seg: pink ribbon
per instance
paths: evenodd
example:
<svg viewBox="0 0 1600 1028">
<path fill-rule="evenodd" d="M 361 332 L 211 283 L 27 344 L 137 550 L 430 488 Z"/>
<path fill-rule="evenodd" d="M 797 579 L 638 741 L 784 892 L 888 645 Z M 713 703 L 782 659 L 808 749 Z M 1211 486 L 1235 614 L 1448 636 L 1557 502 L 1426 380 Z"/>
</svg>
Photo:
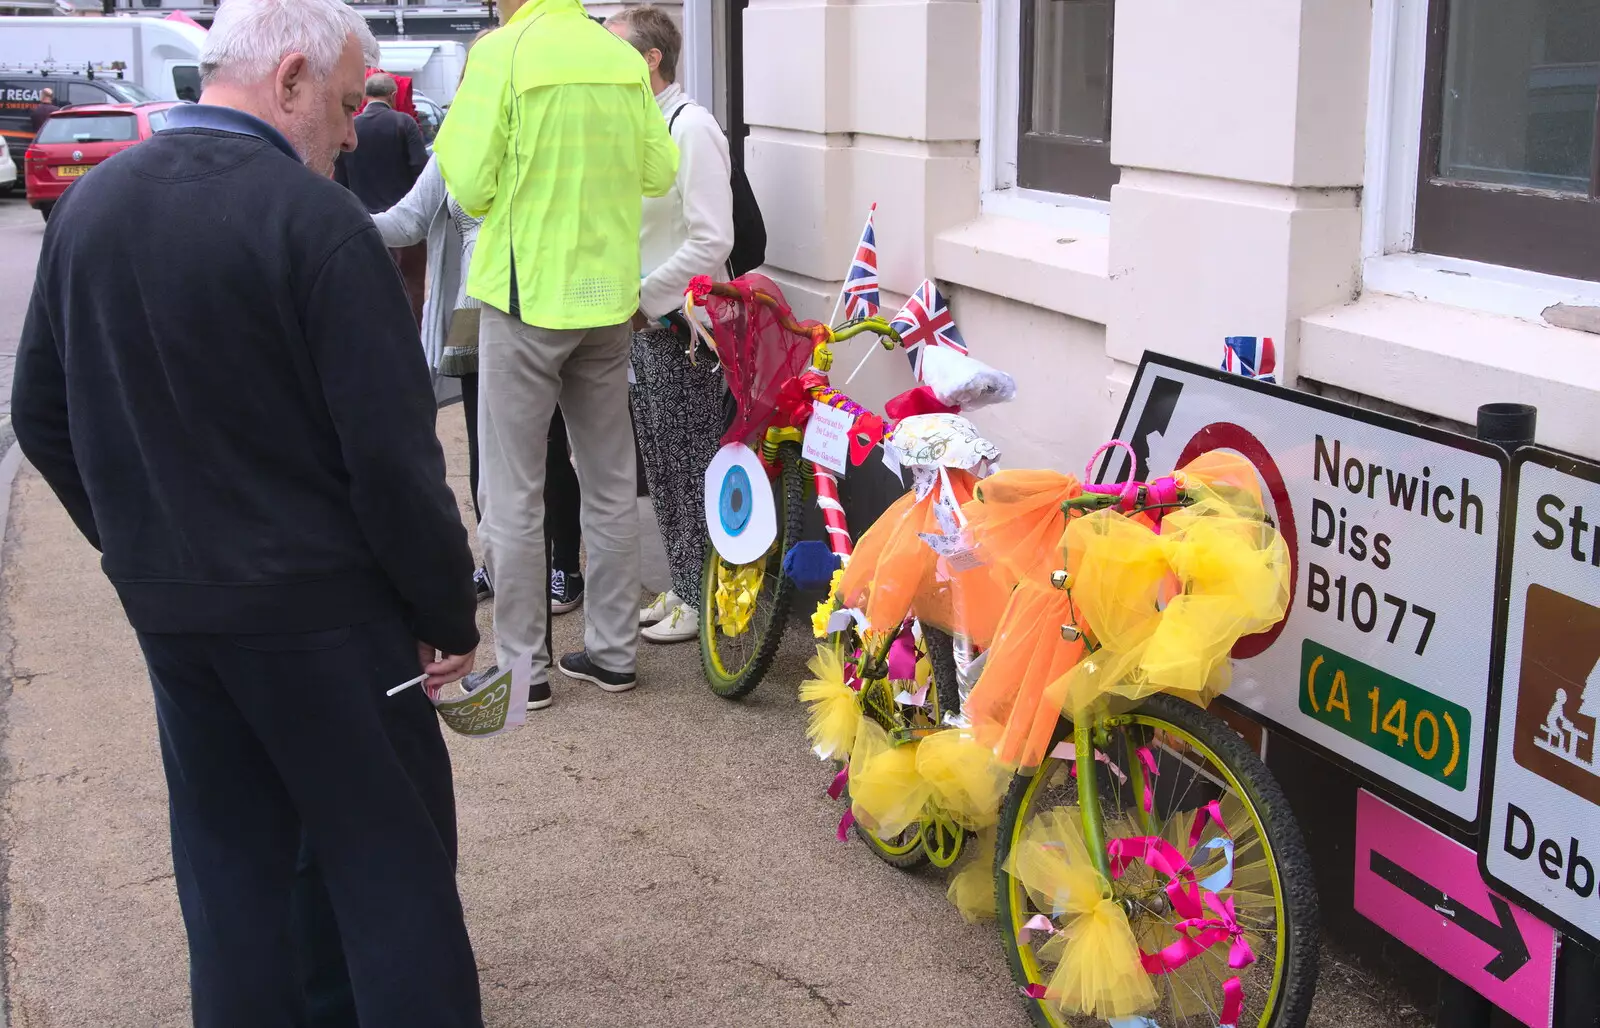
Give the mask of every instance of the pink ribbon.
<svg viewBox="0 0 1600 1028">
<path fill-rule="evenodd" d="M 1223 818 L 1219 800 L 1212 800 L 1198 809 L 1189 836 L 1189 848 L 1192 852 L 1198 844 L 1208 820 L 1215 823 L 1219 831 L 1222 835 L 1231 837 Z"/>
<path fill-rule="evenodd" d="M 1043 914 L 1036 914 L 1025 922 L 1017 933 L 1017 939 L 1019 943 L 1026 944 L 1031 941 L 1032 933 L 1036 931 L 1044 932 L 1047 936 L 1056 934 L 1057 929 L 1049 917 Z"/>
<path fill-rule="evenodd" d="M 1159 774 L 1155 758 L 1148 746 L 1141 746 L 1137 751 L 1138 760 L 1143 764 L 1149 778 L 1145 785 L 1143 799 L 1143 808 L 1146 814 L 1154 814 L 1154 780 Z"/>
<path fill-rule="evenodd" d="M 1236 976 L 1227 980 L 1223 985 L 1223 992 L 1224 1000 L 1221 1015 L 1222 1028 L 1236 1028 L 1239 1019 L 1243 1011 L 1244 991 L 1241 979 Z"/>
<path fill-rule="evenodd" d="M 887 677 L 891 680 L 914 680 L 916 671 L 916 657 L 913 638 L 909 628 L 904 628 L 891 646 L 887 661 Z"/>
<path fill-rule="evenodd" d="M 848 765 L 838 772 L 827 790 L 827 794 L 830 799 L 837 800 L 841 797 L 848 780 Z"/>
<path fill-rule="evenodd" d="M 850 830 L 855 823 L 856 819 L 852 809 L 847 809 L 839 822 L 836 834 L 838 841 L 843 842 L 848 841 Z"/>
<path fill-rule="evenodd" d="M 1020 990 L 1024 996 L 1030 999 L 1037 1000 L 1041 1000 L 1045 998 L 1047 990 L 1045 985 L 1037 983 L 1032 983 Z"/>
</svg>

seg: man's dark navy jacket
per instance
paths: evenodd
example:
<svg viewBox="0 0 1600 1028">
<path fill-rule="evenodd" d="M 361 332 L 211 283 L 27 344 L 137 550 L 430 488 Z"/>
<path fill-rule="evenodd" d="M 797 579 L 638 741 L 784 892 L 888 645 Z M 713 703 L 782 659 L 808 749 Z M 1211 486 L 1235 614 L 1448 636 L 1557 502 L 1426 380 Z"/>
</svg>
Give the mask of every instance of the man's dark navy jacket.
<svg viewBox="0 0 1600 1028">
<path fill-rule="evenodd" d="M 59 200 L 48 227 L 15 367 L 13 418 L 18 441 L 102 558 L 135 629 L 148 633 L 279 633 L 320 631 L 404 613 L 418 638 L 454 655 L 477 646 L 471 555 L 435 433 L 435 402 L 414 322 L 400 280 L 370 218 L 345 189 L 305 168 L 285 139 L 262 121 L 219 107 L 174 108 L 168 129 L 94 168 Z"/>
<path fill-rule="evenodd" d="M 354 152 L 340 155 L 335 179 L 349 187 L 370 212 L 377 213 L 393 207 L 407 194 L 426 165 L 428 156 L 417 121 L 409 116 L 380 101 L 372 101 L 355 120 L 358 145 Z"/>
</svg>

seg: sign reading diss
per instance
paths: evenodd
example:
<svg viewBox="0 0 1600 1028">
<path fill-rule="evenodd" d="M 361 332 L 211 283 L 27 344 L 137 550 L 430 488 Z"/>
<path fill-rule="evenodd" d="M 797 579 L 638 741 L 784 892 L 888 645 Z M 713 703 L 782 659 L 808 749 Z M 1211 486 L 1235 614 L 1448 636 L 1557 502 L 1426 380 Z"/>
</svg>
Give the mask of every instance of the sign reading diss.
<svg viewBox="0 0 1600 1028">
<path fill-rule="evenodd" d="M 1600 468 L 1541 449 L 1519 450 L 1514 463 L 1515 499 L 1512 516 L 1503 687 L 1485 823 L 1480 836 L 1480 857 L 1485 877 L 1563 923 L 1568 932 L 1600 940 L 1600 749 L 1595 738 L 1600 732 Z"/>
<path fill-rule="evenodd" d="M 1496 446 L 1157 355 L 1145 356 L 1116 431 L 1139 454 L 1141 476 L 1165 473 L 1212 449 L 1234 451 L 1253 463 L 1292 560 L 1291 599 L 1285 619 L 1271 631 L 1240 640 L 1229 699 L 1464 824 L 1476 820 L 1492 650 L 1505 454 Z M 1128 473 L 1126 458 L 1108 470 L 1119 479 Z"/>
</svg>

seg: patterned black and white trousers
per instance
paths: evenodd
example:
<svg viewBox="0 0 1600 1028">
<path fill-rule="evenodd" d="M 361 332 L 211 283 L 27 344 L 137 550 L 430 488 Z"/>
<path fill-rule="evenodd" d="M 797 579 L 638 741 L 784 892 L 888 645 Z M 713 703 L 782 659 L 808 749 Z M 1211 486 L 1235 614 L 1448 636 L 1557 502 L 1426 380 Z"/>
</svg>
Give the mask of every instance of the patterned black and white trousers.
<svg viewBox="0 0 1600 1028">
<path fill-rule="evenodd" d="M 632 334 L 632 362 L 636 381 L 630 388 L 630 400 L 649 492 L 668 559 L 674 593 L 690 607 L 699 606 L 700 582 L 705 557 L 704 474 L 719 447 L 725 424 L 725 387 L 715 357 L 702 353 L 695 365 L 688 361 L 685 342 L 671 329 L 655 327 Z"/>
</svg>

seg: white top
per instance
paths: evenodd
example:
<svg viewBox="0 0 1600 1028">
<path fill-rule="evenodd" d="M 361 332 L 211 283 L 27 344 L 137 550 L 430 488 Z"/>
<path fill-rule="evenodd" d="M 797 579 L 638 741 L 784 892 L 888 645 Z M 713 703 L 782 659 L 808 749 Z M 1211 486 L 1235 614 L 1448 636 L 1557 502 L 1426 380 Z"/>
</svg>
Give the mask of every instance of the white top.
<svg viewBox="0 0 1600 1028">
<path fill-rule="evenodd" d="M 643 199 L 641 230 L 641 310 L 653 319 L 682 307 L 684 293 L 692 277 L 706 273 L 719 281 L 726 277 L 725 265 L 734 244 L 730 159 L 727 139 L 711 112 L 684 97 L 682 88 L 674 82 L 655 96 L 665 118 L 682 108 L 670 132 L 681 154 L 675 183 L 664 197 Z"/>
</svg>

